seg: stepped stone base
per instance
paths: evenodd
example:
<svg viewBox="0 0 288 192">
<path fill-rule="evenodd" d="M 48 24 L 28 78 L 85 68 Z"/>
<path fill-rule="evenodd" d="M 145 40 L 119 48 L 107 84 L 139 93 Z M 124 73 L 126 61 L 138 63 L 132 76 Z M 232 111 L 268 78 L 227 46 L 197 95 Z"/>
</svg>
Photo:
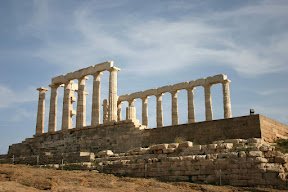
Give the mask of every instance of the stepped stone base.
<svg viewBox="0 0 288 192">
<path fill-rule="evenodd" d="M 37 155 L 47 152 L 54 154 L 70 153 L 83 151 L 95 153 L 104 150 L 112 150 L 113 152 L 120 153 L 136 147 L 146 147 L 153 144 L 166 143 L 173 143 L 178 138 L 200 144 L 206 144 L 218 140 L 243 138 L 241 139 L 254 138 L 261 138 L 268 142 L 272 142 L 278 138 L 287 138 L 288 134 L 288 126 L 261 115 L 247 116 L 193 123 L 149 129 L 135 121 L 128 120 L 107 124 L 98 125 L 97 127 L 88 126 L 80 129 L 73 129 L 51 133 L 46 133 L 35 135 L 34 138 L 29 138 L 21 143 L 11 145 L 9 148 L 8 157 L 15 157 Z"/>
</svg>

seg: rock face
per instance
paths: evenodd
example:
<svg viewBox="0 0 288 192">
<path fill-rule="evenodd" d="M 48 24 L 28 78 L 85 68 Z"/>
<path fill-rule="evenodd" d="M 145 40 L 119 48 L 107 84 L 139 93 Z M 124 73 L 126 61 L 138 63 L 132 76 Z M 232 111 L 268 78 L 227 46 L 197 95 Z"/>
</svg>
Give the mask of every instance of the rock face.
<svg viewBox="0 0 288 192">
<path fill-rule="evenodd" d="M 90 152 L 73 152 L 60 154 L 44 153 L 36 155 L 9 158 L 7 155 L 0 156 L 0 163 L 22 163 L 36 165 L 43 165 L 56 168 L 75 169 L 89 169 L 97 170 L 101 172 L 124 176 L 154 178 L 167 181 L 186 181 L 200 183 L 206 183 L 222 185 L 227 184 L 237 186 L 250 186 L 271 187 L 275 188 L 286 189 L 286 185 L 288 172 L 288 155 L 275 150 L 274 146 L 258 138 L 253 138 L 249 139 L 231 139 L 216 141 L 210 144 L 202 145 L 196 145 L 189 141 L 181 143 L 168 143 L 156 144 L 146 148 L 140 147 L 128 150 L 124 153 L 114 153 L 110 150 L 103 150 L 95 154 Z"/>
</svg>

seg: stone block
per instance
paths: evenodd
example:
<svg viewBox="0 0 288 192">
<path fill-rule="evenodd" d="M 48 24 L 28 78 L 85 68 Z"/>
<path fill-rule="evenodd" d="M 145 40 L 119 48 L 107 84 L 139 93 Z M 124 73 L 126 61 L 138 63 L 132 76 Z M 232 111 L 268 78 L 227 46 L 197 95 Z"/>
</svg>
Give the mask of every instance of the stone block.
<svg viewBox="0 0 288 192">
<path fill-rule="evenodd" d="M 111 150 L 106 150 L 98 152 L 98 154 L 100 157 L 111 156 L 114 154 Z"/>
<path fill-rule="evenodd" d="M 163 153 L 165 154 L 174 153 L 175 152 L 175 148 L 166 148 L 168 149 L 163 149 Z"/>
<path fill-rule="evenodd" d="M 208 144 L 207 147 L 209 150 L 216 150 L 217 148 L 217 144 Z"/>
<path fill-rule="evenodd" d="M 188 82 L 183 82 L 176 84 L 172 85 L 172 89 L 174 90 L 178 90 L 185 89 L 189 87 L 189 82 L 187 81 Z"/>
<path fill-rule="evenodd" d="M 193 146 L 193 142 L 189 141 L 185 141 L 181 143 L 180 143 L 178 147 L 179 148 L 185 148 L 192 147 Z"/>
<path fill-rule="evenodd" d="M 262 157 L 263 156 L 263 152 L 261 151 L 249 151 L 248 156 L 251 157 Z"/>
<path fill-rule="evenodd" d="M 177 148 L 179 145 L 179 143 L 170 143 L 168 146 L 168 148 Z"/>
</svg>

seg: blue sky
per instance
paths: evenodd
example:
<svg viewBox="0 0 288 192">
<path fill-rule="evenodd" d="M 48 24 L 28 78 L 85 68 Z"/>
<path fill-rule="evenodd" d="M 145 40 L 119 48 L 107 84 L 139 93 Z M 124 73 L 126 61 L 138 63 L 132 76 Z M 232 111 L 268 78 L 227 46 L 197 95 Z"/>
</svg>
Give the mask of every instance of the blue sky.
<svg viewBox="0 0 288 192">
<path fill-rule="evenodd" d="M 250 108 L 254 108 L 256 112 L 288 125 L 288 63 L 288 1 L 279 0 L 275 1 L 197 0 L 149 0 L 145 1 L 135 0 L 104 1 L 76 0 L 1 0 L 0 5 L 0 105 L 0 153 L 6 153 L 9 145 L 22 141 L 35 133 L 36 117 L 38 98 L 38 87 L 48 87 L 53 77 L 106 61 L 113 61 L 121 70 L 118 74 L 118 96 L 130 93 L 219 74 L 226 74 L 232 82 L 230 86 L 233 117 L 248 115 Z M 222 89 L 221 85 L 213 85 L 212 90 L 213 113 L 215 119 L 223 118 Z M 205 116 L 203 87 L 195 90 L 196 121 L 203 121 Z M 186 91 L 179 91 L 179 115 L 180 123 L 187 123 L 187 100 Z M 163 96 L 164 124 L 171 125 L 171 95 L 167 93 Z M 155 127 L 155 97 L 151 97 L 148 102 L 149 110 L 149 127 Z M 92 82 L 92 76 L 87 82 L 88 97 L 87 102 L 87 124 L 90 125 Z M 109 73 L 105 71 L 102 80 L 102 99 L 107 98 Z M 60 87 L 58 106 L 58 129 L 60 128 L 63 91 Z M 46 95 L 46 115 L 45 130 L 47 130 L 50 90 Z M 137 118 L 141 121 L 141 100 L 137 100 L 135 104 L 137 111 Z"/>
</svg>

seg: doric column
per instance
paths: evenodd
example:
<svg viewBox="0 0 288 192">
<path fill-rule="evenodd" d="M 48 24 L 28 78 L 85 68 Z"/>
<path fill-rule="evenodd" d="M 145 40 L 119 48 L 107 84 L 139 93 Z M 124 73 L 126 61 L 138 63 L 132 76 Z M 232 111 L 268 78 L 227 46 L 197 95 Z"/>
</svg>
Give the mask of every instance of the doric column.
<svg viewBox="0 0 288 192">
<path fill-rule="evenodd" d="M 225 120 L 227 118 L 232 118 L 231 102 L 230 98 L 230 94 L 229 83 L 232 81 L 228 80 L 224 80 L 222 83 L 223 93 L 223 100 L 224 112 L 224 116 Z"/>
<path fill-rule="evenodd" d="M 128 101 L 129 103 L 129 105 L 126 109 L 126 119 L 129 120 L 127 119 L 131 120 L 135 120 L 136 118 L 136 108 L 134 106 L 135 99 L 130 100 Z"/>
<path fill-rule="evenodd" d="M 117 102 L 118 98 L 117 93 L 117 72 L 121 70 L 120 69 L 115 67 L 111 67 L 108 71 L 110 72 L 109 85 L 109 105 L 108 120 L 109 122 L 113 121 L 117 121 Z"/>
<path fill-rule="evenodd" d="M 117 118 L 118 116 L 117 121 L 122 121 L 122 111 L 121 106 L 122 108 L 122 102 L 119 102 L 118 100 L 117 105 Z"/>
<path fill-rule="evenodd" d="M 50 104 L 49 121 L 48 131 L 49 133 L 54 132 L 56 131 L 57 123 L 57 101 L 58 89 L 59 85 L 58 85 L 53 84 L 48 86 L 51 87 L 51 91 Z"/>
<path fill-rule="evenodd" d="M 100 106 L 101 92 L 100 79 L 103 74 L 102 72 L 98 72 L 94 74 L 93 75 L 93 92 L 92 105 L 91 122 L 91 126 L 96 126 L 100 124 Z"/>
<path fill-rule="evenodd" d="M 108 115 L 109 103 L 108 99 L 104 99 L 103 102 L 103 123 L 107 123 L 108 121 Z"/>
<path fill-rule="evenodd" d="M 149 123 L 148 118 L 148 101 L 149 97 L 147 96 L 143 98 L 141 98 L 142 100 L 142 125 L 145 125 L 147 128 Z"/>
<path fill-rule="evenodd" d="M 89 77 L 84 76 L 84 77 L 78 79 L 78 96 L 77 105 L 76 122 L 76 128 L 84 128 L 82 127 L 86 126 L 86 95 L 89 93 L 85 92 L 85 83 L 88 78 Z"/>
<path fill-rule="evenodd" d="M 170 92 L 172 97 L 172 125 L 178 125 L 179 123 L 178 110 L 178 106 L 177 95 L 179 91 L 178 90 Z"/>
<path fill-rule="evenodd" d="M 37 115 L 36 132 L 36 134 L 39 134 L 44 133 L 44 128 L 45 112 L 45 92 L 49 90 L 48 89 L 43 87 L 41 87 L 37 89 L 39 92 L 38 108 Z"/>
<path fill-rule="evenodd" d="M 206 121 L 214 120 L 213 119 L 213 113 L 212 106 L 211 91 L 211 86 L 212 86 L 211 84 L 208 84 L 203 86 L 204 87 L 205 97 L 205 107 Z"/>
<path fill-rule="evenodd" d="M 64 90 L 63 106 L 62 123 L 62 130 L 66 130 L 72 128 L 71 119 L 71 112 L 73 109 L 71 107 L 72 89 L 72 86 L 73 82 L 71 81 L 67 81 L 66 83 L 65 81 Z"/>
<path fill-rule="evenodd" d="M 163 113 L 162 100 L 162 96 L 165 94 L 161 93 L 157 95 L 156 94 L 157 104 L 157 127 L 162 127 L 164 126 L 163 121 Z"/>
<path fill-rule="evenodd" d="M 194 101 L 194 92 L 195 88 L 194 87 L 192 88 L 185 89 L 187 90 L 188 106 L 188 123 L 192 123 L 196 122 L 195 114 Z"/>
</svg>

